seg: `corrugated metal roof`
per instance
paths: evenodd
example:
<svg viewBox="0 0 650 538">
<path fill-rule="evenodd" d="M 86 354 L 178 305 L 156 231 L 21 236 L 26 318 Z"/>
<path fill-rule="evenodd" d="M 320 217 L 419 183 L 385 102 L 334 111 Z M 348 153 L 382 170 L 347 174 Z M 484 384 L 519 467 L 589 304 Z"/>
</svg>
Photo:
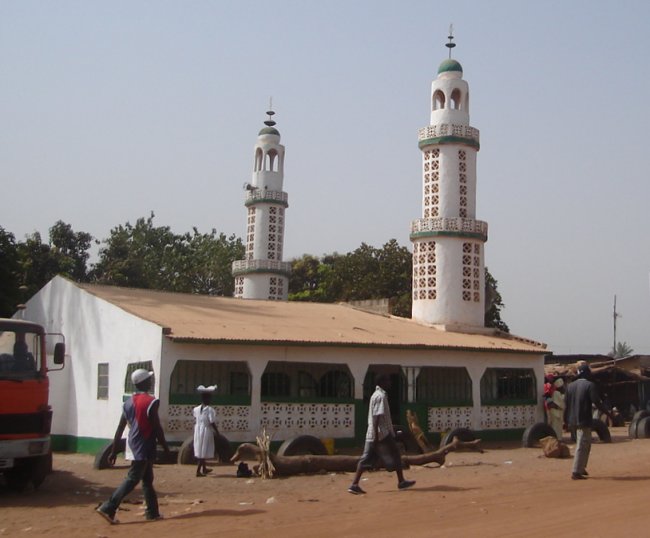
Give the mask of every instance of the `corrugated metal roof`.
<svg viewBox="0 0 650 538">
<path fill-rule="evenodd" d="M 201 343 L 225 343 L 383 347 L 414 348 L 435 348 L 542 353 L 546 352 L 543 344 L 498 333 L 490 335 L 446 331 L 421 325 L 409 319 L 379 315 L 363 311 L 341 304 L 249 300 L 85 284 L 76 284 L 82 289 L 125 310 L 130 313 L 160 326 L 167 337 L 175 341 Z"/>
</svg>

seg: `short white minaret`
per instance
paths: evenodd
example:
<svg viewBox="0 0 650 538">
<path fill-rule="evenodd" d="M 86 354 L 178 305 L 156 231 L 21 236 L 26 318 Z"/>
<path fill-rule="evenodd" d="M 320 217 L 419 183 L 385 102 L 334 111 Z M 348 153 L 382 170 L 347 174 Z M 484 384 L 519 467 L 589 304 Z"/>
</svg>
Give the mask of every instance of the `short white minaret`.
<svg viewBox="0 0 650 538">
<path fill-rule="evenodd" d="M 282 191 L 285 148 L 280 142 L 280 133 L 275 127 L 276 122 L 272 118 L 275 112 L 270 109 L 268 120 L 264 122 L 266 126 L 260 130 L 254 149 L 254 166 L 251 183 L 245 183 L 246 195 L 245 205 L 247 209 L 246 259 L 233 262 L 232 268 L 235 279 L 234 297 L 249 299 L 287 300 L 288 292 L 288 280 L 292 264 L 282 261 L 285 220 L 285 210 L 288 206 L 288 194 Z"/>
<path fill-rule="evenodd" d="M 443 326 L 451 331 L 484 327 L 485 282 L 484 273 L 484 244 L 487 240 L 487 223 L 476 219 L 476 159 L 479 148 L 479 131 L 469 125 L 469 90 L 460 63 L 451 58 L 451 49 L 455 46 L 450 35 L 449 58 L 441 63 L 431 89 L 431 114 L 430 125 L 419 130 L 419 147 L 422 152 L 422 218 L 412 221 L 410 238 L 413 243 L 413 287 L 412 318 L 422 323 Z"/>
</svg>

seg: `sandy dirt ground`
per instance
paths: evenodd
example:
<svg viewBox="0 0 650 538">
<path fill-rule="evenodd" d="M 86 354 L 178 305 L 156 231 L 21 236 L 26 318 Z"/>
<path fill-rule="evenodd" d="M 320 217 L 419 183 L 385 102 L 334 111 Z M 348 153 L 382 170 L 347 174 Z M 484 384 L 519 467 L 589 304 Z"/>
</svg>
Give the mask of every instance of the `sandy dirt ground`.
<svg viewBox="0 0 650 538">
<path fill-rule="evenodd" d="M 0 536 L 98 537 L 202 537 L 213 536 L 246 537 L 254 536 L 287 537 L 385 537 L 479 536 L 484 537 L 559 536 L 611 537 L 627 535 L 650 536 L 647 494 L 650 487 L 650 440 L 629 440 L 626 428 L 613 428 L 612 444 L 593 443 L 589 467 L 589 480 L 571 481 L 571 460 L 546 459 L 540 449 L 520 449 L 517 443 L 485 443 L 485 453 L 465 452 L 450 453 L 444 466 L 413 467 L 404 473 L 418 482 L 412 490 L 397 491 L 395 475 L 382 471 L 365 474 L 361 485 L 368 493 L 360 497 L 346 493 L 352 474 L 326 474 L 265 480 L 235 478 L 235 467 L 216 465 L 211 476 L 196 479 L 193 467 L 172 465 L 156 466 L 156 484 L 164 521 L 144 522 L 140 487 L 133 492 L 118 514 L 120 525 L 110 525 L 93 512 L 96 505 L 110 494 L 126 475 L 126 465 L 103 471 L 93 470 L 91 456 L 76 454 L 55 455 L 55 471 L 38 490 L 15 494 L 0 483 Z"/>
</svg>

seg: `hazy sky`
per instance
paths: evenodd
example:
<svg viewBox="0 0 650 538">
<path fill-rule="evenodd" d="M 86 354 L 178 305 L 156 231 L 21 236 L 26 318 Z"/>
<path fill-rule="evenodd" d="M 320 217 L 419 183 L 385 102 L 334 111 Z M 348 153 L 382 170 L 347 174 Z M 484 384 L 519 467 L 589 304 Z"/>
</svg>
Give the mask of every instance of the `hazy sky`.
<svg viewBox="0 0 650 538">
<path fill-rule="evenodd" d="M 613 347 L 612 300 L 618 296 L 618 339 L 650 355 L 650 185 L 647 138 L 650 121 L 650 2 L 641 1 L 338 1 L 64 1 L 1 0 L 0 5 L 0 182 L 3 198 L 0 225 L 20 239 L 37 230 L 44 235 L 58 218 L 103 240 L 112 227 L 156 212 L 155 223 L 182 233 L 195 227 L 243 236 L 245 224 L 243 183 L 251 179 L 254 146 L 271 94 L 286 154 L 284 189 L 289 195 L 284 257 L 352 251 L 363 242 L 379 247 L 393 237 L 409 248 L 409 221 L 421 216 L 421 155 L 417 145 L 417 129 L 429 124 L 429 86 L 448 50 L 444 46 L 450 22 L 454 24 L 457 45 L 453 56 L 462 63 L 471 94 L 471 124 L 482 131 L 478 167 L 477 217 L 490 223 L 485 263 L 498 282 L 506 306 L 503 317 L 514 333 L 546 342 L 555 353 L 606 353 Z"/>
</svg>

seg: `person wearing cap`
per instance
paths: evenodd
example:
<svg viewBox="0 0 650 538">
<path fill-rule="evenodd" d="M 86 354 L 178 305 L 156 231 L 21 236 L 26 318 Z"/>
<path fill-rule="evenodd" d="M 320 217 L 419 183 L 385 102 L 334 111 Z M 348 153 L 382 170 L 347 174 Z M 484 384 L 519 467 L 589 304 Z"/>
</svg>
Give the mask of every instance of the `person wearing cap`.
<svg viewBox="0 0 650 538">
<path fill-rule="evenodd" d="M 206 459 L 214 457 L 215 451 L 215 446 L 214 435 L 219 433 L 216 424 L 216 412 L 210 405 L 212 394 L 218 386 L 214 385 L 207 387 L 200 385 L 196 390 L 201 396 L 202 404 L 193 408 L 193 415 L 195 419 L 195 423 L 193 441 L 194 454 L 198 461 L 196 473 L 196 477 L 205 477 L 211 470 L 206 465 Z"/>
<path fill-rule="evenodd" d="M 126 425 L 130 427 L 127 442 L 127 458 L 133 459 L 127 475 L 123 482 L 114 492 L 109 499 L 96 509 L 97 513 L 112 524 L 117 523 L 115 515 L 123 499 L 141 482 L 146 506 L 145 511 L 145 518 L 151 522 L 162 518 L 159 512 L 157 496 L 153 484 L 154 479 L 153 468 L 156 452 L 156 443 L 160 443 L 168 456 L 169 450 L 160 422 L 158 414 L 159 400 L 149 394 L 152 384 L 153 373 L 143 369 L 136 369 L 130 377 L 137 391 L 123 403 L 122 414 L 114 438 L 109 460 L 110 465 L 115 464 L 119 444 Z"/>
<path fill-rule="evenodd" d="M 603 413 L 611 417 L 611 412 L 604 405 L 598 393 L 597 387 L 591 380 L 591 371 L 586 361 L 578 361 L 577 366 L 577 379 L 567 386 L 565 398 L 564 423 L 571 429 L 576 429 L 576 446 L 571 479 L 576 480 L 586 479 L 588 474 L 586 468 L 588 462 L 591 446 L 591 428 L 593 423 L 592 414 L 592 403 Z"/>
</svg>

